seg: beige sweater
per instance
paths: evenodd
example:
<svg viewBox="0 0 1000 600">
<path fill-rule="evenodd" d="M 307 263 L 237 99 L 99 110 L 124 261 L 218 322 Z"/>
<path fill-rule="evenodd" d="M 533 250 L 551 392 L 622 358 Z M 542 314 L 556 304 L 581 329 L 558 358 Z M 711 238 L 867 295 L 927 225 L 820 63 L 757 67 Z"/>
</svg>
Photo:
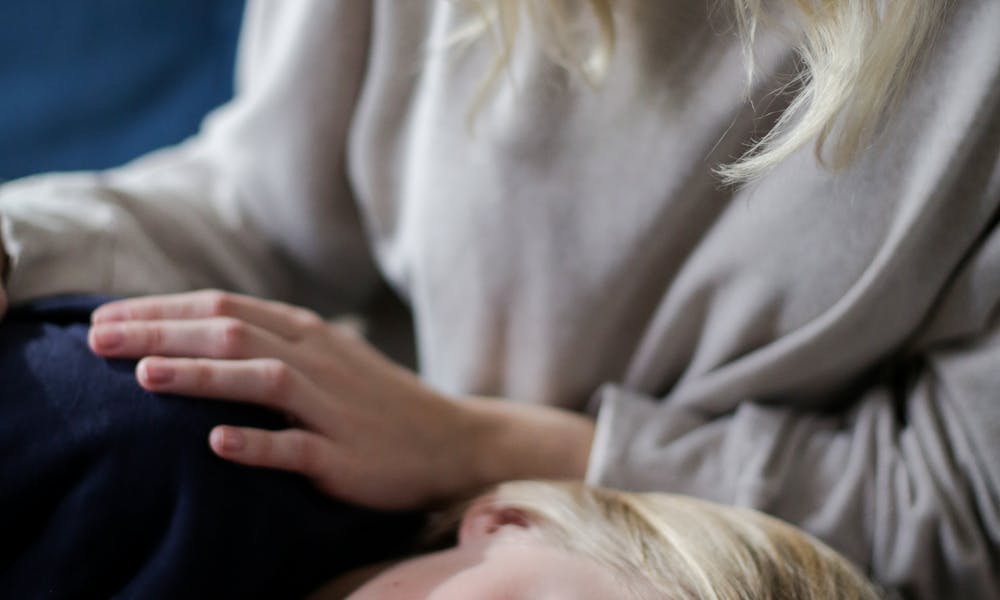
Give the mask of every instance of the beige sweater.
<svg viewBox="0 0 1000 600">
<path fill-rule="evenodd" d="M 250 4 L 239 62 L 237 99 L 211 116 L 197 138 L 107 173 L 41 176 L 0 187 L 3 239 L 14 262 L 8 289 L 14 301 L 67 291 L 136 294 L 215 286 L 290 300 L 329 312 L 363 309 L 376 300 L 383 276 L 413 310 L 420 373 L 446 392 L 488 394 L 594 412 L 599 426 L 588 477 L 592 483 L 680 492 L 762 509 L 798 524 L 867 566 L 879 581 L 925 598 L 1000 598 L 1000 147 L 1000 1 L 960 0 L 882 138 L 848 172 L 831 176 L 805 148 L 758 183 L 738 191 L 722 189 L 710 169 L 736 155 L 782 105 L 768 96 L 774 79 L 753 90 L 758 117 L 743 98 L 743 59 L 733 34 L 710 18 L 705 0 L 648 1 L 622 14 L 619 45 L 605 86 L 593 90 L 549 63 L 531 39 L 517 49 L 510 78 L 485 104 L 472 135 L 465 124 L 470 103 L 492 59 L 487 43 L 445 50 L 443 40 L 463 22 L 455 3 L 433 0 L 260 0 Z M 794 57 L 776 35 L 761 41 L 764 72 L 790 72 Z"/>
</svg>

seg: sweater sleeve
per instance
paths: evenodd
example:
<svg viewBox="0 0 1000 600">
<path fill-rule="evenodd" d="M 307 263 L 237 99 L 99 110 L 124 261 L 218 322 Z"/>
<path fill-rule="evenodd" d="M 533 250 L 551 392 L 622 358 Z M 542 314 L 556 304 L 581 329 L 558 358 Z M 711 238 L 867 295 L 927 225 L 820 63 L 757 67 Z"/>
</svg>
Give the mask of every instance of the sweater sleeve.
<svg viewBox="0 0 1000 600">
<path fill-rule="evenodd" d="M 874 579 L 910 598 L 1000 598 L 1000 233 L 994 232 L 955 279 L 930 320 L 915 338 L 912 352 L 844 402 L 845 410 L 821 414 L 794 409 L 793 402 L 766 403 L 747 398 L 726 414 L 711 415 L 612 385 L 603 386 L 595 398 L 599 403 L 597 435 L 588 475 L 589 482 L 613 486 L 681 493 L 757 508 L 800 526 L 868 568 Z"/>
<path fill-rule="evenodd" d="M 257 0 L 247 4 L 237 64 L 237 92 L 234 100 L 208 117 L 198 135 L 180 145 L 148 155 L 118 169 L 97 173 L 46 174 L 0 186 L 0 234 L 12 264 L 7 286 L 12 302 L 61 293 L 80 292 L 122 295 L 171 292 L 203 287 L 218 287 L 294 301 L 332 312 L 363 299 L 378 279 L 350 192 L 345 162 L 347 130 L 366 67 L 371 5 L 361 2 L 316 0 L 277 2 Z"/>
</svg>

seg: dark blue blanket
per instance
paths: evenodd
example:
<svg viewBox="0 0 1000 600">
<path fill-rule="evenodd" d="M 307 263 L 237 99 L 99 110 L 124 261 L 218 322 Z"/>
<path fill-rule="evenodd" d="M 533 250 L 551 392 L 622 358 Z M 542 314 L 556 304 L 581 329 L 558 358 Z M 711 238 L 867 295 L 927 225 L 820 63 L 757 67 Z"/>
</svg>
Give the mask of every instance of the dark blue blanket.
<svg viewBox="0 0 1000 600">
<path fill-rule="evenodd" d="M 108 361 L 92 354 L 86 344 L 88 314 L 100 301 L 90 298 L 63 298 L 13 310 L 0 325 L 0 596 L 15 598 L 84 598 L 299 597 L 346 568 L 382 558 L 400 548 L 417 526 L 417 517 L 377 514 L 330 501 L 295 475 L 238 466 L 214 457 L 206 443 L 209 430 L 221 422 L 279 429 L 284 422 L 263 408 L 150 394 L 135 384 L 132 361 Z"/>
</svg>

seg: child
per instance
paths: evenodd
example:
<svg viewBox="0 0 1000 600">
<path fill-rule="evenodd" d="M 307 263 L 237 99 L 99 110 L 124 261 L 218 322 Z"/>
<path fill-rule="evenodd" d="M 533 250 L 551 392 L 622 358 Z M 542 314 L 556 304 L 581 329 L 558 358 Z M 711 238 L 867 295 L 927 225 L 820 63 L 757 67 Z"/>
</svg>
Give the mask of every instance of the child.
<svg viewBox="0 0 1000 600">
<path fill-rule="evenodd" d="M 456 546 L 399 563 L 348 575 L 321 590 L 311 598 L 370 600 L 502 598 L 562 598 L 578 600 L 740 600 L 751 598 L 758 600 L 873 600 L 882 596 L 852 564 L 825 545 L 789 525 L 752 510 L 728 507 L 687 497 L 653 493 L 629 493 L 571 483 L 526 481 L 505 483 L 470 504 L 457 528 Z"/>
</svg>

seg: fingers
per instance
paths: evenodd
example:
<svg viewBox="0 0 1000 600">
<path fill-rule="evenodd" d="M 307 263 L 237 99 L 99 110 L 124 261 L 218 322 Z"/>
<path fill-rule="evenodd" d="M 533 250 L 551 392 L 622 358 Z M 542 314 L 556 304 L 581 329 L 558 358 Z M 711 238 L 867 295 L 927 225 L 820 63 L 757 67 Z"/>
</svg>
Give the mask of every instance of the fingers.
<svg viewBox="0 0 1000 600">
<path fill-rule="evenodd" d="M 293 414 L 302 419 L 306 419 L 306 399 L 311 399 L 314 389 L 304 376 L 281 360 L 273 359 L 227 360 L 148 357 L 138 363 L 136 370 L 138 380 L 143 387 L 154 392 L 245 402 L 262 405 Z"/>
<path fill-rule="evenodd" d="M 95 353 L 103 356 L 121 358 L 136 358 L 153 355 L 236 359 L 262 357 L 288 358 L 285 354 L 288 350 L 284 343 L 274 335 L 258 327 L 236 319 L 228 318 L 211 318 L 195 320 L 130 321 L 98 324 L 91 327 L 88 339 L 89 344 Z"/>
<path fill-rule="evenodd" d="M 295 472 L 315 480 L 328 479 L 331 474 L 336 473 L 334 461 L 335 455 L 333 444 L 320 435 L 299 429 L 275 431 L 227 426 L 217 426 L 209 434 L 209 444 L 213 451 L 222 458 L 250 466 L 273 468 Z"/>
<path fill-rule="evenodd" d="M 323 402 L 314 385 L 298 371 L 278 359 L 225 360 L 148 357 L 139 362 L 136 369 L 138 382 L 146 389 L 154 392 L 249 403 L 273 409 L 307 425 L 318 426 L 323 418 Z"/>
<path fill-rule="evenodd" d="M 289 340 L 298 340 L 313 328 L 321 326 L 325 323 L 318 315 L 306 309 L 280 303 L 214 290 L 206 290 L 196 292 L 146 297 L 110 302 L 96 309 L 92 316 L 92 323 L 99 324 L 127 321 L 185 320 L 228 317 L 245 321 Z"/>
</svg>

